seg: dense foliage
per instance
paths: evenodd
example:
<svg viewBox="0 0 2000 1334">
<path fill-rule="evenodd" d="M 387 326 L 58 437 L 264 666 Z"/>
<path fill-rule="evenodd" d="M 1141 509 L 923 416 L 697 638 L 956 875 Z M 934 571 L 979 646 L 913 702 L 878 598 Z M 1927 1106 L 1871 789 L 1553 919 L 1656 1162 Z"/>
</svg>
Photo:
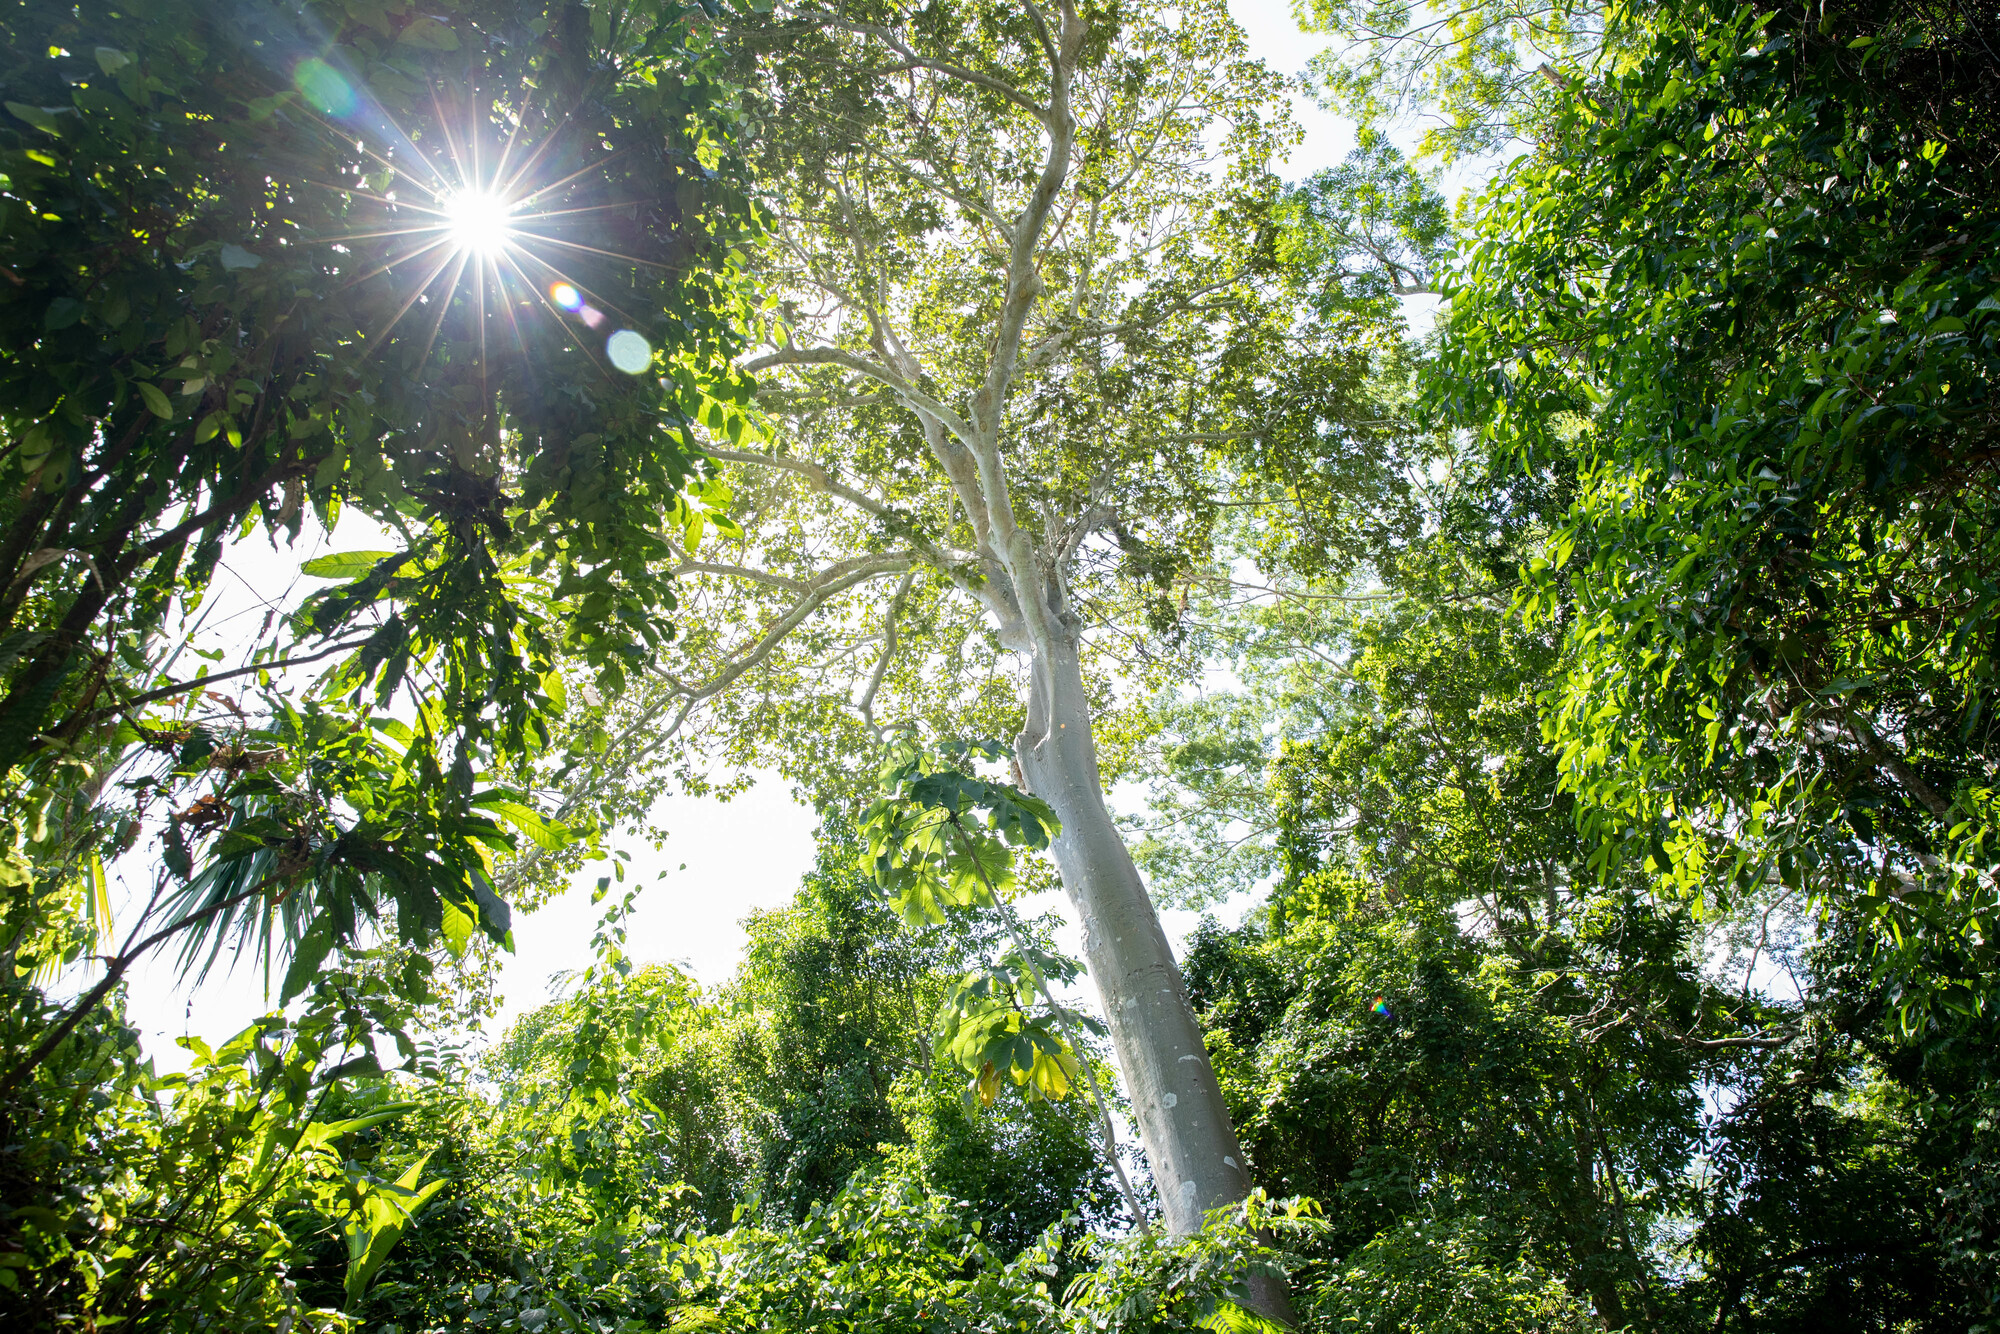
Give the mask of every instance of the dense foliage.
<svg viewBox="0 0 2000 1334">
<path fill-rule="evenodd" d="M 106 988 L 145 950 L 177 935 L 186 950 L 248 935 L 298 994 L 330 950 L 386 919 L 409 946 L 508 935 L 509 908 L 493 888 L 493 861 L 523 837 L 559 845 L 568 835 L 536 814 L 565 669 L 608 688 L 670 634 L 671 587 L 659 563 L 695 465 L 689 430 L 696 414 L 741 391 L 728 364 L 741 295 L 732 247 L 754 223 L 732 142 L 737 114 L 710 43 L 674 11 L 477 6 L 444 18 L 403 8 L 321 6 L 240 21 L 209 6 L 17 6 L 8 10 L 0 150 L 7 343 L 0 383 L 6 478 L 0 764 L 7 768 L 8 958 L 34 968 L 110 953 Z M 271 579 L 256 633 L 202 631 L 223 546 L 264 534 L 274 545 L 336 522 L 346 508 L 393 529 L 402 549 L 319 556 L 303 572 L 338 583 L 302 600 Z M 628 305 L 664 376 L 620 374 L 593 351 L 594 335 L 542 296 L 549 274 Z M 105 940 L 105 862 L 138 849 L 157 853 L 162 869 L 125 945 Z M 449 222 L 468 190 L 520 200 L 508 263 L 470 251 Z M 92 993 L 0 1073 L 12 1093 L 101 993 Z M 647 150 L 606 152 L 629 129 Z M 333 659 L 316 683 L 302 666 Z"/>
<path fill-rule="evenodd" d="M 1572 471 L 1578 490 L 1522 603 L 1527 616 L 1563 622 L 1566 662 L 1547 717 L 1600 862 L 1644 861 L 1681 891 L 1720 896 L 1769 876 L 1800 892 L 1866 907 L 1909 1005 L 1905 1022 L 1988 1016 L 1991 977 L 1994 602 L 1990 446 L 2000 318 L 1992 256 L 2000 81 L 1980 19 L 1954 10 L 1888 4 L 1766 16 L 1668 12 L 1651 21 L 1649 47 L 1600 86 L 1579 89 L 1485 215 L 1457 284 L 1441 373 L 1452 377 L 1451 409 L 1524 468 Z"/>
<path fill-rule="evenodd" d="M 284 8 L 235 17 L 152 0 L 137 7 L 10 8 L 0 149 L 0 435 L 5 894 L 0 956 L 0 1315 L 26 1329 L 1250 1331 L 1280 1312 L 1325 1331 L 1969 1331 L 2000 1320 L 2000 1041 L 1995 1022 L 1993 397 L 2000 318 L 2000 67 L 1989 13 L 1920 0 L 1735 11 L 1704 0 L 1594 7 L 1306 5 L 1305 22 L 1359 41 L 1319 62 L 1324 94 L 1368 121 L 1352 157 L 1289 188 L 1266 169 L 1290 129 L 1222 10 L 1011 6 Z M 787 909 L 750 916 L 742 965 L 720 989 L 623 954 L 638 885 L 605 902 L 592 957 L 557 998 L 490 1043 L 465 1045 L 463 971 L 604 832 L 717 759 L 776 759 L 821 801 L 820 859 Z M 1177 962 L 1251 1193 L 1186 1234 L 1123 1135 L 1173 1096 L 1135 1037 L 1080 1005 L 1057 921 L 1021 911 L 1093 804 L 990 736 L 1027 719 L 1099 729 L 1078 779 L 1145 777 L 1154 803 L 1123 830 L 1157 894 L 1250 910 L 1196 930 Z M 140 1049 L 116 983 L 144 951 L 176 944 L 191 975 L 236 943 L 263 957 L 281 1010 L 162 1077 Z M 318 594 L 276 596 L 259 634 L 216 637 L 197 622 L 231 542 L 312 538 L 348 508 L 401 548 L 317 558 Z M 554 195 L 508 214 L 514 278 L 448 237 L 458 118 L 528 141 Z M 1384 133 L 1405 108 L 1439 112 L 1432 152 L 1519 151 L 1458 211 Z M 643 333 L 656 359 L 637 376 L 596 359 L 612 322 Z M 1443 295 L 1436 334 L 1412 337 L 1397 302 Z M 110 931 L 117 873 L 153 883 Z M 755 400 L 728 359 L 763 338 Z"/>
</svg>

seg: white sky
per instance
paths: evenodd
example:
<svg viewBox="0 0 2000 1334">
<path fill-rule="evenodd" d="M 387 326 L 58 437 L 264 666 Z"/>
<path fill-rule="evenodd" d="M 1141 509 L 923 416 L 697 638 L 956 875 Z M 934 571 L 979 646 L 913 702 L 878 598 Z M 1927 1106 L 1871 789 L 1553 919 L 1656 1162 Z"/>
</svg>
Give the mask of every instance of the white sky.
<svg viewBox="0 0 2000 1334">
<path fill-rule="evenodd" d="M 710 987 L 725 981 L 737 966 L 747 939 L 740 923 L 750 911 L 787 904 L 814 858 L 814 814 L 794 800 L 775 775 L 733 800 L 670 798 L 661 812 L 672 835 L 660 853 L 634 840 L 623 845 L 632 855 L 627 875 L 650 883 L 628 923 L 627 954 L 637 962 L 668 961 L 683 964 Z M 185 1053 L 172 1039 L 189 1032 L 215 1042 L 238 1031 L 267 1008 L 261 971 L 247 964 L 230 972 L 222 967 L 192 992 L 177 980 L 171 952 L 141 962 L 129 976 L 129 1013 L 161 1071 L 186 1068 Z M 504 1002 L 492 1034 L 550 998 L 551 982 L 590 963 L 589 945 L 601 908 L 590 905 L 590 890 L 609 864 L 587 866 L 570 892 L 515 922 L 516 951 L 503 967 L 499 989 Z M 1248 34 L 1252 53 L 1279 70 L 1295 74 L 1327 41 L 1298 32 L 1286 0 L 1232 0 L 1231 9 Z M 1338 161 L 1354 145 L 1352 127 L 1301 97 L 1294 108 L 1308 135 L 1284 170 L 1294 180 Z M 240 547 L 230 554 L 241 575 L 221 574 L 217 594 L 241 623 L 261 615 L 270 590 L 255 590 L 257 555 Z M 1161 915 L 1171 940 L 1180 941 L 1199 919 L 1196 913 L 1169 910 Z M 1028 916 L 1054 911 L 1071 918 L 1064 896 L 1052 893 L 1020 905 Z M 341 550 L 382 545 L 343 526 L 322 549 Z M 1239 920 L 1251 901 L 1245 895 L 1216 912 L 1225 921 Z M 1079 933 L 1072 922 L 1061 944 L 1072 953 L 1080 953 Z M 1120 791 L 1119 804 L 1137 807 L 1140 793 Z M 285 568 L 313 551 L 285 554 Z M 150 877 L 150 868 L 132 867 L 130 872 Z"/>
</svg>

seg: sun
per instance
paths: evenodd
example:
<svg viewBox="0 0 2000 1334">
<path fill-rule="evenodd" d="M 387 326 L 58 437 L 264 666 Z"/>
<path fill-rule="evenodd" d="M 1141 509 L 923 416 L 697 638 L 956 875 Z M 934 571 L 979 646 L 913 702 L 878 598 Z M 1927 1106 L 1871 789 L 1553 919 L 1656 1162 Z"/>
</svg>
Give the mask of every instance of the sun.
<svg viewBox="0 0 2000 1334">
<path fill-rule="evenodd" d="M 448 195 L 441 202 L 440 208 L 448 238 L 457 249 L 480 255 L 495 255 L 508 245 L 513 230 L 510 221 L 515 208 L 511 202 L 492 192 L 467 189 Z"/>
</svg>

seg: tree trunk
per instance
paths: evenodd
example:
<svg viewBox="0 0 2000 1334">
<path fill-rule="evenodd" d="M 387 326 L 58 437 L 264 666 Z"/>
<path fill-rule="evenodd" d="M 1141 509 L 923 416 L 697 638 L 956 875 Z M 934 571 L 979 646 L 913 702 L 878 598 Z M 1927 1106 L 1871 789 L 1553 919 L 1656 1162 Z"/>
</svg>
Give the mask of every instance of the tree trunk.
<svg viewBox="0 0 2000 1334">
<path fill-rule="evenodd" d="M 1087 699 L 1072 631 L 1048 654 L 1037 654 L 1026 727 L 1016 741 L 1016 755 L 1029 788 L 1053 807 L 1063 826 L 1053 849 L 1062 880 L 1081 918 L 1086 958 L 1099 993 L 1168 1228 L 1181 1235 L 1199 1230 L 1206 1209 L 1243 1200 L 1251 1186 L 1242 1154 L 1166 936 L 1128 850 L 1104 802 Z"/>
</svg>

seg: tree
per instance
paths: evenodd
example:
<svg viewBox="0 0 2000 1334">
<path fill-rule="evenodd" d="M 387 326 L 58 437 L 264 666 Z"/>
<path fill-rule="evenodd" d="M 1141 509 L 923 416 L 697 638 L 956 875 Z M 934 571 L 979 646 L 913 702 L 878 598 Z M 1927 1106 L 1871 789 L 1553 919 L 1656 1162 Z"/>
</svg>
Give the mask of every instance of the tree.
<svg viewBox="0 0 2000 1334">
<path fill-rule="evenodd" d="M 1901 991 L 1908 1030 L 1992 1023 L 1994 860 L 1994 528 L 1989 511 L 1996 347 L 1992 235 L 1995 64 L 1983 18 L 1913 7 L 1863 5 L 1753 19 L 1691 6 L 1633 18 L 1634 62 L 1574 92 L 1536 154 L 1520 162 L 1483 214 L 1475 246 L 1456 280 L 1435 402 L 1519 469 L 1573 468 L 1579 489 L 1524 595 L 1524 609 L 1563 628 L 1565 665 L 1545 714 L 1599 868 L 1640 865 L 1668 891 L 1723 899 L 1773 880 L 1868 924 L 1856 940 Z"/>
<path fill-rule="evenodd" d="M 700 10 L 664 6 L 319 4 L 238 14 L 176 0 L 132 4 L 14 5 L 4 17 L 0 351 L 0 769 L 5 775 L 9 966 L 109 955 L 105 979 L 0 1075 L 12 1092 L 144 950 L 180 937 L 196 965 L 229 935 L 250 938 L 278 964 L 298 947 L 289 998 L 333 948 L 386 914 L 409 944 L 508 936 L 509 908 L 491 887 L 492 857 L 524 838 L 563 840 L 534 811 L 551 722 L 564 708 L 555 662 L 564 654 L 609 690 L 667 638 L 673 597 L 661 560 L 682 490 L 696 481 L 692 420 L 744 391 L 728 368 L 740 298 L 733 248 L 754 225 L 732 136 L 737 110 Z M 310 516 L 328 528 L 348 506 L 398 533 L 403 549 L 322 557 L 304 573 L 338 582 L 262 628 L 235 668 L 171 673 L 199 628 L 195 613 L 226 541 L 297 539 Z M 41 932 L 40 898 L 64 892 L 103 907 L 103 863 L 154 833 L 166 870 L 124 947 Z M 332 659 L 330 672 L 309 689 L 302 668 Z M 625 325 L 604 354 L 600 326 Z"/>
<path fill-rule="evenodd" d="M 1065 1313 L 1050 1291 L 1100 1263 L 1183 1268 L 1172 1293 L 1145 1295 L 1153 1307 L 1190 1319 L 1227 1296 L 1225 1263 L 1269 1260 L 1242 1232 L 1242 1209 L 1193 1242 L 1165 1244 L 1149 1236 L 1141 1257 L 1090 1245 L 1112 1195 L 1090 1134 L 1090 1112 L 1074 1104 L 1003 1096 L 988 1106 L 965 1096 L 955 1069 L 934 1057 L 925 1022 L 983 942 L 976 921 L 908 932 L 857 870 L 853 838 L 837 821 L 822 831 L 821 862 L 789 906 L 750 919 L 751 946 L 735 978 L 705 997 L 677 968 L 632 965 L 610 949 L 563 996 L 525 1017 L 477 1062 L 449 1061 L 427 1087 L 398 1082 L 410 1116 L 362 1125 L 345 1150 L 353 1168 L 387 1180 L 419 1163 L 436 1195 L 405 1228 L 364 1293 L 343 1303 L 354 1320 L 420 1329 L 536 1322 L 555 1311 L 635 1329 L 680 1323 L 675 1307 L 706 1303 L 735 1325 L 744 1311 L 820 1312 L 818 1323 L 924 1305 L 923 1292 L 979 1322 L 1017 1319 L 1020 1301 L 1062 1321 L 1100 1309 L 1082 1301 Z M 282 1210 L 298 1294 L 309 1307 L 339 1305 L 349 1278 L 341 1215 L 295 1197 Z M 332 1096 L 323 1115 L 345 1121 L 381 1103 L 380 1086 Z"/>
<path fill-rule="evenodd" d="M 363 1287 L 395 1245 L 410 1214 L 437 1186 L 417 1186 L 403 1162 L 381 1177 L 356 1139 L 415 1107 L 378 1080 L 356 1089 L 355 1071 L 376 1068 L 370 1046 L 379 1038 L 415 1050 L 405 1022 L 410 1006 L 363 954 L 348 968 L 330 969 L 310 998 L 289 1016 L 268 1016 L 213 1049 L 199 1038 L 182 1039 L 193 1059 L 186 1074 L 158 1076 L 116 1001 L 83 1016 L 79 1038 L 56 1048 L 34 1082 L 10 1100 L 0 1191 L 0 1313 L 14 1329 L 49 1331 L 90 1323 L 170 1330 L 341 1328 L 340 1295 Z M 335 1255 L 330 1304 L 302 1295 L 285 1271 L 294 1251 L 285 1227 L 302 1212 L 327 1231 Z M 37 989 L 10 975 L 0 1032 L 10 1051 L 38 1033 Z"/>
<path fill-rule="evenodd" d="M 1192 861 L 1214 828 L 1258 827 L 1254 871 L 1278 877 L 1269 903 L 1241 929 L 1199 931 L 1183 966 L 1244 1145 L 1261 1180 L 1321 1200 L 1330 1226 L 1318 1245 L 1332 1278 L 1314 1289 L 1312 1320 L 1371 1328 L 1649 1328 L 1960 1327 L 1979 1310 L 1977 1266 L 1948 1258 L 1980 1198 L 1981 1178 L 1963 1166 L 1981 1056 L 1968 1048 L 1915 1050 L 1884 1030 L 1882 990 L 1855 961 L 1851 926 L 1825 925 L 1781 884 L 1723 909 L 1652 894 L 1652 878 L 1635 865 L 1601 878 L 1563 782 L 1559 750 L 1542 737 L 1538 698 L 1561 676 L 1564 641 L 1552 625 L 1524 626 L 1507 595 L 1563 505 L 1561 489 L 1498 486 L 1469 460 L 1424 491 L 1433 539 L 1384 561 L 1372 597 L 1279 603 L 1241 617 L 1236 691 L 1163 702 L 1161 791 L 1174 795 L 1152 837 Z"/>
<path fill-rule="evenodd" d="M 876 1159 L 878 1147 L 907 1137 L 890 1095 L 900 1077 L 929 1065 L 928 1028 L 950 978 L 964 970 L 972 943 L 940 929 L 908 934 L 858 867 L 859 849 L 851 832 L 832 820 L 821 829 L 819 861 L 790 907 L 749 917 L 746 959 L 720 1007 L 740 1018 L 717 1025 L 710 1060 L 730 1086 L 755 1175 L 751 1190 L 791 1218 L 832 1197 L 857 1168 Z"/>
<path fill-rule="evenodd" d="M 720 1089 L 747 1164 L 732 1201 L 761 1199 L 774 1217 L 798 1218 L 815 1205 L 827 1205 L 857 1172 L 876 1170 L 884 1153 L 928 1188 L 966 1202 L 983 1222 L 983 1236 L 999 1255 L 1011 1257 L 1033 1244 L 1047 1228 L 1103 1214 L 1111 1178 L 1092 1139 L 1092 1109 L 1032 1096 L 997 1098 L 989 1104 L 967 1095 L 961 1071 L 940 1050 L 948 998 L 967 973 L 1004 947 L 993 925 L 973 910 L 953 911 L 946 922 L 911 930 L 860 867 L 860 845 L 837 816 L 821 826 L 819 861 L 789 908 L 748 918 L 749 948 L 737 976 L 716 1000 L 714 1022 L 700 1042 L 701 1060 Z M 1027 925 L 1033 941 L 1046 950 L 1047 922 Z"/>
<path fill-rule="evenodd" d="M 1351 404 L 1382 334 L 1357 316 L 1339 326 L 1352 340 L 1306 335 L 1263 272 L 1267 212 L 1277 193 L 1266 162 L 1286 133 L 1271 76 L 1243 59 L 1239 37 L 1219 6 L 1044 10 L 973 4 L 910 10 L 780 8 L 759 41 L 767 132 L 759 160 L 773 191 L 771 236 L 759 257 L 776 301 L 750 360 L 771 443 L 717 441 L 742 533 L 682 563 L 692 589 L 681 665 L 618 708 L 625 741 L 579 791 L 663 769 L 652 758 L 666 739 L 705 726 L 726 759 L 772 758 L 813 790 L 845 796 L 862 755 L 894 728 L 965 738 L 1011 731 L 1017 779 L 1060 817 L 1055 864 L 1085 923 L 1088 958 L 1171 1228 L 1193 1230 L 1206 1207 L 1242 1197 L 1249 1184 L 1153 907 L 1105 805 L 1098 722 L 1112 702 L 1114 673 L 1170 673 L 1179 583 L 1210 576 L 1214 518 L 1238 492 L 1252 448 L 1296 462 L 1295 473 L 1373 467 L 1382 435 Z M 1267 367 L 1288 356 L 1330 388 L 1319 401 L 1266 401 Z"/>
<path fill-rule="evenodd" d="M 1304 30 L 1334 35 L 1340 42 L 1312 59 L 1312 73 L 1322 82 L 1324 100 L 1359 121 L 1365 138 L 1399 121 L 1421 118 L 1428 122 L 1420 144 L 1422 156 L 1458 161 L 1497 155 L 1535 136 L 1571 78 L 1619 56 L 1627 31 L 1612 16 L 1633 11 L 1596 3 L 1520 3 L 1516 0 L 1460 0 L 1417 8 L 1406 3 L 1363 3 L 1359 0 L 1309 0 L 1295 9 Z"/>
</svg>

